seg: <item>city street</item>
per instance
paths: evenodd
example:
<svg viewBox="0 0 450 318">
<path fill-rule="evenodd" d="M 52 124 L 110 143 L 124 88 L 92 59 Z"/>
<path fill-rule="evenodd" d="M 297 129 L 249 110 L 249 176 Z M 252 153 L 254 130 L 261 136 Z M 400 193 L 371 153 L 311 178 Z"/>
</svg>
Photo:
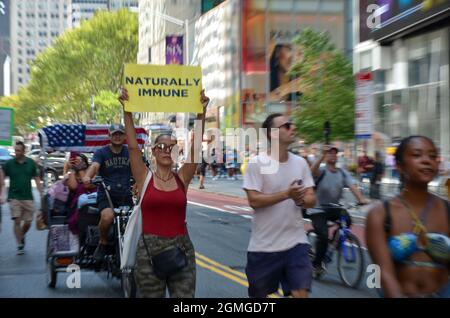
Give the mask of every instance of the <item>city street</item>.
<svg viewBox="0 0 450 318">
<path fill-rule="evenodd" d="M 246 251 L 250 235 L 252 212 L 243 199 L 203 192 L 195 189 L 197 180 L 195 181 L 188 195 L 189 204 L 187 220 L 191 237 L 197 252 L 197 282 L 196 297 L 205 298 L 247 298 L 247 282 L 245 273 Z M 66 285 L 66 280 L 69 274 L 58 274 L 58 281 L 55 289 L 46 288 L 45 246 L 47 231 L 37 231 L 34 223 L 27 237 L 25 255 L 17 256 L 8 204 L 4 205 L 2 230 L 0 234 L 1 245 L 0 250 L 0 297 L 48 297 L 52 298 L 61 297 L 121 297 L 120 284 L 118 280 L 106 277 L 105 273 L 82 271 L 80 289 L 69 289 Z M 319 281 L 314 281 L 311 297 L 351 297 L 377 297 L 376 291 L 367 288 L 363 279 L 359 289 L 346 288 L 340 280 L 334 263 L 329 265 L 329 272 Z M 363 227 L 355 224 L 354 231 L 358 236 L 363 237 Z M 227 183 L 232 183 L 240 186 L 240 181 L 221 180 Z M 366 267 L 370 261 L 366 251 Z M 205 185 L 213 186 L 209 179 Z M 282 297 L 278 293 L 271 297 Z M 215 181 L 217 187 L 221 181 Z"/>
</svg>

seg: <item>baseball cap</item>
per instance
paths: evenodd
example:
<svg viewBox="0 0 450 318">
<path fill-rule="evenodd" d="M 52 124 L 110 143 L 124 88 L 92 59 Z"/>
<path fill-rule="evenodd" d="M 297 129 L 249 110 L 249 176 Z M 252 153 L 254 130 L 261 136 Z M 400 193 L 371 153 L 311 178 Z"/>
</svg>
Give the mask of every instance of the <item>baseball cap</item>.
<svg viewBox="0 0 450 318">
<path fill-rule="evenodd" d="M 333 150 L 337 153 L 339 153 L 339 149 L 335 146 L 331 146 L 329 149 L 329 151 L 332 151 Z"/>
<path fill-rule="evenodd" d="M 120 132 L 125 133 L 125 129 L 123 125 L 119 124 L 112 124 L 109 128 L 109 132 L 110 134 L 114 134 L 116 132 Z"/>
</svg>

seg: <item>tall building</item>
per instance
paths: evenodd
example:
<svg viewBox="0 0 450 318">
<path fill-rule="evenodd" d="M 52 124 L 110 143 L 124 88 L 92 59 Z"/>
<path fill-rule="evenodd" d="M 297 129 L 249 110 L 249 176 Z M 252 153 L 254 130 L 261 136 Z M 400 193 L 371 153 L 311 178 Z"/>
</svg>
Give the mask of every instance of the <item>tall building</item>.
<svg viewBox="0 0 450 318">
<path fill-rule="evenodd" d="M 143 64 L 166 64 L 166 36 L 173 35 L 177 35 L 184 36 L 184 64 L 190 64 L 193 56 L 195 36 L 194 28 L 195 20 L 199 18 L 201 13 L 201 0 L 139 0 L 139 40 L 138 63 Z M 162 123 L 167 124 L 169 120 L 175 121 L 173 114 L 167 113 L 145 113 L 141 116 L 143 125 L 148 125 L 152 123 Z M 188 38 L 186 38 L 184 25 L 179 25 L 173 22 L 174 20 L 183 21 L 188 20 Z M 188 50 L 185 49 L 188 44 Z M 189 52 L 188 57 L 186 52 Z"/>
<path fill-rule="evenodd" d="M 11 44 L 11 67 L 12 83 L 11 87 L 12 93 L 16 93 L 18 89 L 29 81 L 30 75 L 30 62 L 34 60 L 36 55 L 51 45 L 56 37 L 67 29 L 68 24 L 67 13 L 67 9 L 71 0 L 29 0 L 27 1 L 10 1 L 10 16 Z"/>
<path fill-rule="evenodd" d="M 10 18 L 9 0 L 1 0 L 0 3 L 0 96 L 8 95 L 9 92 L 10 80 L 9 66 L 8 56 L 10 56 Z M 7 69 L 5 71 L 5 65 Z"/>
<path fill-rule="evenodd" d="M 96 11 L 101 10 L 117 10 L 126 7 L 130 8 L 131 7 L 138 8 L 138 0 L 72 0 L 70 4 L 68 12 L 69 24 L 70 28 L 75 28 L 81 25 L 81 21 L 90 19 Z"/>
<path fill-rule="evenodd" d="M 389 149 L 394 149 L 400 140 L 409 135 L 425 135 L 433 139 L 440 149 L 445 160 L 450 160 L 450 107 L 449 103 L 450 87 L 449 65 L 450 57 L 450 0 L 430 1 L 425 0 L 405 1 L 360 0 L 356 3 L 354 20 L 357 33 L 354 55 L 354 74 L 369 73 L 373 83 L 370 102 L 372 106 L 373 131 L 367 143 L 370 148 L 385 152 Z"/>
</svg>

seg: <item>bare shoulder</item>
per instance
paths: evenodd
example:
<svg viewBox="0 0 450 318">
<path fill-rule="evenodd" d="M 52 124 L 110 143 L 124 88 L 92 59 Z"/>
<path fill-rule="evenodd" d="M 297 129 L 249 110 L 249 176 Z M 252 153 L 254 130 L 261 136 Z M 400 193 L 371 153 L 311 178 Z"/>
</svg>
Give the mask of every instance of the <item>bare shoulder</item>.
<svg viewBox="0 0 450 318">
<path fill-rule="evenodd" d="M 368 213 L 366 223 L 373 222 L 377 223 L 384 220 L 386 211 L 385 210 L 384 205 L 382 201 L 379 202 L 375 203 L 374 203 L 372 207 L 370 209 Z"/>
</svg>

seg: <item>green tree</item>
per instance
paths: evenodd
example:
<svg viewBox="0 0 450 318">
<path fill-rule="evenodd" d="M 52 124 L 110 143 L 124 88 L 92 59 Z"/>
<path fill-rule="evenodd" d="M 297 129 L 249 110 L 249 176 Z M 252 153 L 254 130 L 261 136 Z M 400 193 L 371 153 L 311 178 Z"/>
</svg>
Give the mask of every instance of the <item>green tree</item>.
<svg viewBox="0 0 450 318">
<path fill-rule="evenodd" d="M 106 123 L 119 123 L 121 118 L 122 107 L 120 103 L 117 98 L 117 94 L 113 93 L 109 91 L 100 91 L 98 95 L 94 97 L 95 110 L 96 108 L 95 114 L 97 122 Z"/>
<path fill-rule="evenodd" d="M 300 136 L 308 143 L 324 141 L 324 123 L 329 120 L 332 130 L 330 136 L 332 140 L 349 140 L 354 138 L 354 105 L 355 101 L 354 92 L 354 81 L 352 73 L 352 65 L 341 52 L 331 42 L 328 33 L 315 31 L 308 28 L 300 33 L 294 40 L 294 44 L 301 54 L 302 58 L 291 68 L 290 75 L 300 78 L 302 96 L 299 98 L 300 108 L 293 114 L 298 127 Z"/>
<path fill-rule="evenodd" d="M 138 18 L 136 14 L 123 9 L 115 12 L 98 11 L 93 18 L 82 23 L 79 28 L 67 31 L 57 38 L 53 45 L 38 55 L 32 66 L 31 78 L 27 86 L 19 92 L 20 106 L 18 112 L 25 111 L 24 118 L 37 119 L 40 115 L 44 120 L 37 123 L 38 127 L 47 124 L 48 118 L 52 122 L 86 123 L 92 119 L 91 106 L 92 96 L 96 102 L 97 123 L 109 123 L 117 120 L 121 110 L 119 102 L 112 102 L 112 96 L 116 95 L 121 83 L 122 67 L 124 63 L 136 63 L 138 44 Z"/>
</svg>

